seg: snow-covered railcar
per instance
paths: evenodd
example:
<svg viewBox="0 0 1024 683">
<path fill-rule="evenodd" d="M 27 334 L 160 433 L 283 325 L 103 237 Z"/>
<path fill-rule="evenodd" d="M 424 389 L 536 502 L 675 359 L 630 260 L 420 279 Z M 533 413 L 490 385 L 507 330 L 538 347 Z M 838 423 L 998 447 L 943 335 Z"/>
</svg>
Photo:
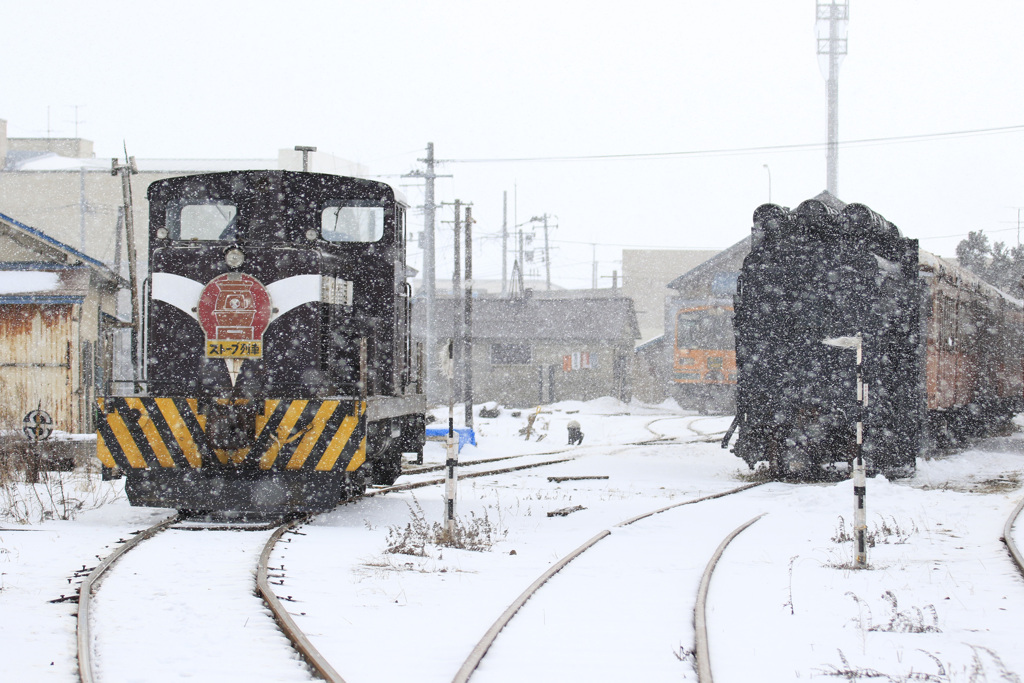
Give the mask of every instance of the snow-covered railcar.
<svg viewBox="0 0 1024 683">
<path fill-rule="evenodd" d="M 869 468 L 893 476 L 910 475 L 921 450 L 1000 429 L 1024 401 L 1024 307 L 1021 302 L 984 283 L 956 265 L 920 250 L 917 241 L 902 236 L 896 227 L 864 205 L 850 204 L 838 210 L 817 199 L 804 202 L 792 211 L 776 205 L 763 205 L 754 212 L 753 249 L 744 262 L 734 308 L 738 378 L 735 452 L 752 467 L 766 461 L 777 476 L 815 476 L 823 467 L 852 460 L 857 452 L 856 423 L 863 424 L 862 447 Z M 867 402 L 857 401 L 857 344 Z"/>
<path fill-rule="evenodd" d="M 245 171 L 170 178 L 150 184 L 149 268 L 144 297 L 144 372 L 135 394 L 106 396 L 99 400 L 98 455 L 104 467 L 124 472 L 127 494 L 132 505 L 169 507 L 194 511 L 293 512 L 327 509 L 364 489 L 366 481 L 388 485 L 400 475 L 402 452 L 423 452 L 425 399 L 410 331 L 410 288 L 406 280 L 405 207 L 386 183 L 306 172 Z"/>
</svg>

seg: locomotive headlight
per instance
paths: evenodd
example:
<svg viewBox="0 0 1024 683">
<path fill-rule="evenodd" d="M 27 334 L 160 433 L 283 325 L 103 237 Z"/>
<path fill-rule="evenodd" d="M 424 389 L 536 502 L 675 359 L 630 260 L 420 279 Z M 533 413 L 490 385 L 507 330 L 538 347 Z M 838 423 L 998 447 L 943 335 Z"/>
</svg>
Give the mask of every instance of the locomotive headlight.
<svg viewBox="0 0 1024 683">
<path fill-rule="evenodd" d="M 310 229 L 305 232 L 306 239 L 310 241 L 316 241 L 319 236 L 318 230 Z"/>
<path fill-rule="evenodd" d="M 225 263 L 232 268 L 238 268 L 244 263 L 245 257 L 244 253 L 239 248 L 230 248 L 225 254 Z"/>
<path fill-rule="evenodd" d="M 168 230 L 165 228 L 159 228 L 156 232 L 156 237 L 159 239 L 166 239 L 168 236 Z"/>
</svg>

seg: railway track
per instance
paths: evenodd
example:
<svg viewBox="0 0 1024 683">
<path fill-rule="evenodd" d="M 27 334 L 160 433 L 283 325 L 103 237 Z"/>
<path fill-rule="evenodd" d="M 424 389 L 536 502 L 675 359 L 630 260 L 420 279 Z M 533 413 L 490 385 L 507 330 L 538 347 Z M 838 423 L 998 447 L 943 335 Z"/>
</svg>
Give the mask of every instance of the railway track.
<svg viewBox="0 0 1024 683">
<path fill-rule="evenodd" d="M 479 471 L 460 471 L 460 479 L 470 479 L 476 477 L 494 476 L 534 468 L 562 464 L 576 459 L 578 451 L 569 457 L 540 460 L 536 459 L 545 455 L 561 455 L 565 452 L 554 451 L 546 454 L 536 454 L 521 457 L 528 457 L 535 461 L 516 465 Z M 302 611 L 303 618 L 299 620 L 308 628 L 325 633 L 331 631 L 333 643 L 326 646 L 330 658 L 339 661 L 349 660 L 347 675 L 355 676 L 355 679 L 365 678 L 369 673 L 365 670 L 351 669 L 351 649 L 339 648 L 335 645 L 338 641 L 353 640 L 341 635 L 335 634 L 332 627 L 327 625 L 332 621 L 328 618 L 322 623 L 311 621 Z M 373 498 L 388 494 L 440 485 L 444 482 L 444 478 L 431 478 L 367 492 L 367 498 Z M 648 517 L 685 505 L 719 498 L 726 494 L 715 494 L 710 496 L 701 496 L 696 500 L 688 500 L 675 503 L 631 517 L 621 522 L 616 526 L 624 528 Z M 681 436 L 668 436 L 661 434 L 650 428 L 651 422 L 647 426 L 653 438 L 643 441 L 642 445 L 659 446 L 668 443 L 684 443 L 691 440 L 684 437 L 689 436 L 695 436 L 699 439 L 707 435 L 699 430 L 690 430 L 686 427 L 688 433 Z M 329 536 L 324 536 L 315 543 L 304 542 L 309 549 L 313 545 L 331 545 L 332 541 L 328 540 Z M 286 605 L 297 613 L 305 608 L 300 598 L 296 603 L 290 602 Z M 634 448 L 635 444 L 622 444 L 619 448 L 604 454 L 614 456 L 616 452 Z M 280 562 L 282 567 L 286 555 L 279 551 L 276 555 L 275 563 Z M 351 624 L 357 617 L 347 613 L 342 618 L 344 622 Z M 733 492 L 737 493 L 752 488 L 759 484 L 752 484 L 739 487 Z M 301 557 L 302 543 L 298 547 L 290 545 L 281 550 L 299 551 Z M 687 416 L 683 418 L 687 425 L 696 420 L 705 420 L 710 418 L 696 418 Z M 476 461 L 471 464 L 478 467 L 495 461 Z M 310 552 L 305 557 L 306 561 L 318 561 L 321 559 L 312 560 L 316 553 Z M 406 646 L 403 650 L 409 658 L 415 658 L 414 654 Z M 298 559 L 293 551 L 288 557 L 292 560 Z M 559 564 L 559 568 L 573 559 L 569 558 Z M 506 458 L 502 461 L 508 463 L 513 458 Z M 289 566 L 295 565 L 295 561 L 288 561 Z M 318 604 L 314 611 L 323 610 Z M 667 418 L 660 418 L 652 422 L 659 422 Z M 350 645 L 358 649 L 354 641 Z M 340 680 L 340 678 L 328 678 L 328 680 Z M 315 642 L 321 642 L 318 638 L 314 637 Z M 309 533 L 314 533 L 308 526 Z M 267 546 L 270 552 L 271 543 Z M 608 534 L 598 534 L 602 537 Z M 375 586 L 373 590 L 380 590 Z M 332 676 L 338 675 L 335 671 Z M 284 589 L 278 589 L 279 593 Z M 326 529 L 319 532 L 324 533 Z"/>
<path fill-rule="evenodd" d="M 1018 521 L 1024 508 L 1024 499 L 1023 498 L 1007 519 L 1004 526 L 1002 539 L 1013 561 L 1021 573 L 1024 574 L 1024 557 L 1014 538 L 1014 528 Z"/>
<path fill-rule="evenodd" d="M 282 599 L 277 596 L 272 587 L 269 560 L 275 546 L 285 534 L 310 520 L 308 516 L 278 525 L 217 526 L 203 525 L 181 528 L 180 530 L 202 530 L 223 533 L 242 531 L 273 531 L 262 547 L 256 570 L 256 591 L 266 604 L 282 632 L 295 650 L 299 652 L 310 667 L 324 680 L 343 683 L 344 679 L 317 650 L 295 622 Z M 100 584 L 118 561 L 145 541 L 186 522 L 179 514 L 135 534 L 101 561 L 83 580 L 79 591 L 77 625 L 77 651 L 79 675 L 82 683 L 92 683 L 98 680 L 95 652 L 96 638 L 92 628 L 95 610 L 94 601 Z M 489 476 L 567 462 L 568 457 L 461 474 L 462 478 Z M 410 490 L 443 483 L 445 479 L 432 479 L 368 491 L 366 498 L 391 492 Z"/>
<path fill-rule="evenodd" d="M 138 533 L 103 560 L 83 581 L 79 596 L 78 628 L 77 645 L 80 678 L 85 683 L 97 680 L 97 661 L 103 658 L 95 653 L 104 651 L 103 647 L 98 647 L 99 638 L 90 627 L 97 619 L 94 603 L 101 582 L 124 556 L 144 542 L 170 529 L 176 532 L 184 531 L 185 519 L 175 516 Z M 310 520 L 303 518 L 274 527 L 263 527 L 261 531 L 272 531 L 262 547 L 256 569 L 256 591 L 269 609 L 280 630 L 317 676 L 329 681 L 344 681 L 342 677 L 317 650 L 309 639 L 296 624 L 287 605 L 291 596 L 278 597 L 272 584 L 274 568 L 269 565 L 275 547 L 283 536 Z M 462 479 L 498 475 L 529 469 L 560 464 L 570 461 L 575 457 L 540 458 L 560 455 L 559 450 L 549 453 L 533 454 L 533 461 L 520 464 L 459 473 Z M 432 478 L 369 491 L 365 497 L 370 498 L 393 492 L 406 491 L 444 483 L 444 478 Z M 623 522 L 618 526 L 626 526 L 646 517 L 693 501 L 671 505 Z M 643 444 L 652 445 L 679 440 L 650 430 L 655 436 Z M 207 525 L 201 528 L 216 534 L 234 533 L 239 529 L 228 526 L 214 528 Z M 497 461 L 474 461 L 466 465 L 479 466 Z M 505 462 L 514 458 L 501 458 Z M 707 500 L 718 495 L 699 499 Z M 426 468 L 418 472 L 430 471 Z"/>
<path fill-rule="evenodd" d="M 294 524 L 224 525 L 195 524 L 177 515 L 139 532 L 100 562 L 83 580 L 78 597 L 77 646 L 79 676 L 82 683 L 104 680 L 146 679 L 193 676 L 199 673 L 220 680 L 265 680 L 310 681 L 310 673 L 298 663 L 253 594 L 251 576 L 258 550 L 266 545 L 263 537 L 271 531 L 275 540 Z M 260 562 L 259 585 L 269 593 L 266 562 Z M 297 639 L 285 630 L 291 643 Z"/>
<path fill-rule="evenodd" d="M 734 495 L 762 485 L 758 484 L 748 484 L 730 490 L 669 505 L 623 520 L 609 529 L 603 530 L 555 563 L 542 574 L 501 614 L 475 646 L 454 677 L 452 683 L 467 683 L 480 666 L 483 660 L 501 633 L 526 604 L 551 579 L 568 565 L 609 537 L 623 529 L 648 518 L 685 506 L 693 505 Z M 733 531 L 719 547 L 705 570 L 697 596 L 694 613 L 695 618 L 697 666 L 699 672 L 703 669 L 708 672 L 700 680 L 704 683 L 711 682 L 707 651 L 707 635 L 703 626 L 707 589 L 713 569 L 728 542 L 763 515 L 759 515 Z"/>
<path fill-rule="evenodd" d="M 579 571 L 592 571 L 595 565 L 610 557 L 630 557 L 630 552 L 622 552 L 623 548 L 629 549 L 630 533 L 626 528 L 635 527 L 637 522 L 668 511 L 710 501 L 753 488 L 753 484 L 710 496 L 703 496 L 690 500 L 676 502 L 630 518 L 604 529 L 550 567 L 506 609 L 506 613 L 488 629 L 488 635 L 479 641 L 468 659 L 463 662 L 455 681 L 467 681 L 472 675 L 474 683 L 490 680 L 492 672 L 506 667 L 510 652 L 515 652 L 521 645 L 522 633 L 536 626 L 537 613 L 546 614 L 546 619 L 554 621 L 557 610 L 551 606 L 551 596 L 564 592 L 564 587 L 560 582 L 558 590 L 543 591 L 541 598 L 533 597 L 545 583 L 571 565 L 573 575 Z M 319 677 L 329 681 L 341 681 L 345 680 L 315 648 L 313 642 L 321 643 L 319 636 L 329 633 L 334 640 L 333 630 L 314 625 L 309 639 L 296 625 L 296 621 L 308 628 L 311 623 L 292 617 L 309 608 L 285 593 L 285 589 L 276 584 L 283 583 L 283 566 L 270 566 L 280 539 L 299 539 L 301 537 L 288 535 L 290 531 L 303 534 L 296 528 L 309 520 L 303 519 L 278 527 L 265 537 L 257 572 L 258 592 L 268 605 L 281 629 Z M 693 619 L 694 635 L 692 651 L 688 645 L 680 652 L 683 658 L 693 657 L 693 663 L 700 682 L 707 683 L 711 682 L 710 650 L 704 628 L 705 620 L 702 616 L 711 574 L 717 560 L 712 559 L 705 568 L 705 578 L 701 581 L 702 589 L 694 605 Z M 104 571 L 108 571 L 119 557 L 148 538 L 171 528 L 171 533 L 181 533 L 173 528 L 180 520 L 170 519 L 133 538 L 129 548 L 120 547 L 116 555 L 105 559 L 83 584 L 80 597 L 79 622 L 87 624 L 96 613 L 91 608 L 90 600 Z M 79 631 L 79 662 L 83 681 L 87 683 L 96 679 L 93 669 L 98 660 L 103 679 L 112 680 L 111 676 L 104 674 L 108 648 L 86 632 Z M 1024 511 L 1024 500 L 1005 521 L 1003 539 L 1013 560 L 1024 573 L 1020 550 L 1014 540 L 1014 530 L 1019 531 L 1019 519 Z M 495 475 L 510 471 L 560 464 L 573 458 L 524 463 L 522 465 L 476 472 L 475 476 Z M 443 479 L 432 479 L 370 492 L 371 498 L 388 493 L 405 491 L 441 483 Z M 752 519 L 735 529 L 720 545 L 715 557 L 720 556 L 728 542 L 757 519 Z M 351 662 L 328 647 L 328 653 L 335 662 L 346 661 L 346 669 Z M 300 666 L 292 673 L 301 680 L 308 680 L 308 673 Z M 717 618 L 719 624 L 712 636 L 717 641 L 722 638 L 721 616 Z M 688 634 L 686 628 L 673 630 L 685 640 Z M 698 585 L 695 576 L 693 581 L 680 581 L 679 586 Z M 695 516 L 689 519 L 714 519 L 716 514 Z M 696 554 L 705 558 L 710 555 L 710 547 Z M 363 672 L 351 680 L 368 680 Z M 546 662 L 558 662 L 558 656 L 548 656 Z M 720 532 L 724 537 L 727 523 L 722 521 Z M 621 649 L 628 651 L 630 643 L 624 642 Z M 680 518 L 674 518 L 673 524 L 678 527 Z M 343 618 L 359 619 L 352 615 L 342 615 Z M 622 620 L 624 625 L 630 623 L 628 616 Z M 269 621 L 263 627 L 275 628 Z M 497 608 L 489 613 L 496 614 L 502 607 Z M 453 663 L 449 671 L 454 670 L 458 663 Z M 739 522 L 738 518 L 731 521 L 732 526 Z M 652 440 L 648 445 L 661 445 Z M 483 632 L 482 624 L 476 633 Z M 284 659 L 295 657 L 289 653 Z M 624 575 L 632 574 L 623 570 Z"/>
</svg>

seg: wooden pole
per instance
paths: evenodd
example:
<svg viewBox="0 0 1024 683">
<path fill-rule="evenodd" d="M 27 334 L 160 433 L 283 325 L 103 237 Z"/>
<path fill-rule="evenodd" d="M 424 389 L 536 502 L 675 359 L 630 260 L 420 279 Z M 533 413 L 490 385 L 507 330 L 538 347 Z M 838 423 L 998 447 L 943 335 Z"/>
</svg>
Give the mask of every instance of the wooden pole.
<svg viewBox="0 0 1024 683">
<path fill-rule="evenodd" d="M 131 308 L 131 338 L 130 342 L 134 389 L 136 393 L 141 392 L 140 357 L 139 353 L 140 317 L 139 296 L 137 274 L 137 260 L 130 179 L 130 175 L 138 172 L 134 157 L 128 157 L 126 152 L 126 164 L 119 164 L 116 158 L 112 159 L 111 175 L 121 174 L 128 259 L 129 267 L 129 277 Z"/>
</svg>

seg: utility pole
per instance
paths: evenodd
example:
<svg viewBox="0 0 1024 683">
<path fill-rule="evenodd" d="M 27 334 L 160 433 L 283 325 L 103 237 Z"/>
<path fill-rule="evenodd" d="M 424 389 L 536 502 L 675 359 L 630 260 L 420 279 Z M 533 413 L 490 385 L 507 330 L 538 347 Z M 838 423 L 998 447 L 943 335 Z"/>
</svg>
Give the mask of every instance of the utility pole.
<svg viewBox="0 0 1024 683">
<path fill-rule="evenodd" d="M 122 180 L 122 186 L 127 249 L 129 268 L 129 278 L 131 309 L 131 329 L 130 348 L 134 386 L 135 393 L 141 392 L 139 353 L 140 321 L 138 284 L 137 279 L 136 244 L 135 240 L 130 175 L 139 173 L 134 158 L 129 156 L 125 152 L 126 164 L 120 164 L 117 158 L 112 158 L 111 175 L 120 175 Z"/>
<path fill-rule="evenodd" d="M 545 263 L 546 271 L 546 290 L 551 291 L 551 276 L 550 259 L 549 236 L 549 226 L 548 222 L 549 216 L 546 212 L 543 216 L 544 234 Z"/>
<path fill-rule="evenodd" d="M 462 400 L 462 361 L 463 311 L 460 302 L 462 293 L 461 278 L 461 229 L 461 201 L 457 198 L 454 203 L 454 256 L 452 280 L 453 341 L 454 345 L 453 358 L 454 367 L 453 376 L 453 401 Z"/>
<path fill-rule="evenodd" d="M 464 303 L 465 307 L 464 312 L 465 317 L 464 324 L 464 385 L 465 403 L 464 424 L 468 429 L 473 429 L 473 399 L 472 368 L 473 364 L 472 341 L 472 225 L 475 221 L 472 216 L 472 207 L 467 206 L 465 218 L 465 273 L 464 282 L 465 288 Z"/>
<path fill-rule="evenodd" d="M 525 266 L 524 234 L 521 225 L 517 225 L 518 233 L 518 256 L 517 261 L 519 265 L 521 274 Z"/>
<path fill-rule="evenodd" d="M 318 151 L 316 146 L 295 146 L 294 149 L 302 153 L 302 172 L 309 172 L 309 153 Z"/>
<path fill-rule="evenodd" d="M 427 388 L 425 393 L 430 394 L 431 368 L 435 362 L 434 357 L 435 336 L 434 321 L 435 295 L 435 179 L 441 177 L 451 177 L 450 175 L 440 176 L 435 173 L 434 144 L 429 142 L 426 149 L 426 158 L 417 160 L 426 164 L 426 172 L 415 170 L 401 176 L 405 178 L 424 178 L 424 248 L 422 285 L 424 296 L 424 308 L 426 360 L 425 376 Z"/>
<path fill-rule="evenodd" d="M 828 111 L 827 186 L 828 192 L 834 196 L 838 196 L 838 75 L 841 58 L 847 54 L 847 27 L 849 19 L 849 11 L 848 0 L 817 0 L 816 12 L 817 54 L 828 58 L 827 83 Z"/>
<path fill-rule="evenodd" d="M 508 276 L 507 269 L 507 255 L 508 233 L 507 208 L 507 191 L 503 191 L 503 212 L 502 235 L 502 285 L 501 294 L 503 298 L 507 293 L 507 280 Z"/>
</svg>

